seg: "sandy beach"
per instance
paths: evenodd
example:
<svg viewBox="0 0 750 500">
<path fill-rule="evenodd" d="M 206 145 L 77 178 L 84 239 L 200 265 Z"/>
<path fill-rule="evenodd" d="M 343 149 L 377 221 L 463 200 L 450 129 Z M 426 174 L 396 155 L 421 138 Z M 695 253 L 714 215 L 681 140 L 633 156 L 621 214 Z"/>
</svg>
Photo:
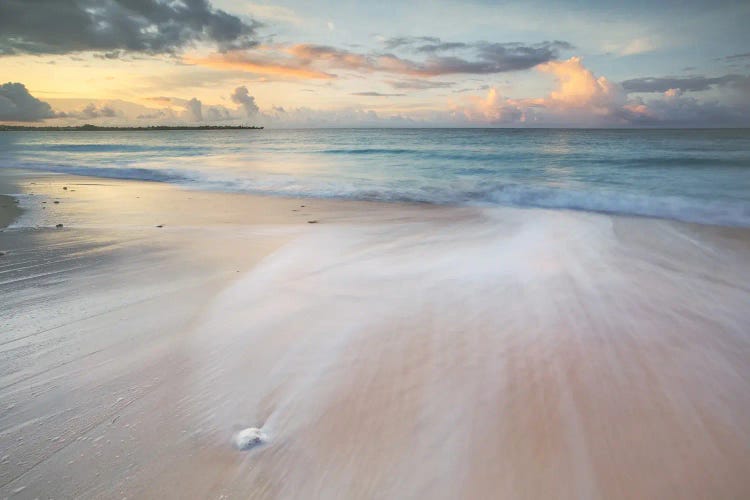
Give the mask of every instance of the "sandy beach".
<svg viewBox="0 0 750 500">
<path fill-rule="evenodd" d="M 187 190 L 159 183 L 28 173 L 19 170 L 3 178 L 0 207 L 0 266 L 0 498 L 713 498 L 750 498 L 750 286 L 750 230 L 558 210 L 460 207 L 283 198 Z M 247 426 L 262 428 L 268 441 L 250 450 L 236 450 L 231 437 Z"/>
</svg>

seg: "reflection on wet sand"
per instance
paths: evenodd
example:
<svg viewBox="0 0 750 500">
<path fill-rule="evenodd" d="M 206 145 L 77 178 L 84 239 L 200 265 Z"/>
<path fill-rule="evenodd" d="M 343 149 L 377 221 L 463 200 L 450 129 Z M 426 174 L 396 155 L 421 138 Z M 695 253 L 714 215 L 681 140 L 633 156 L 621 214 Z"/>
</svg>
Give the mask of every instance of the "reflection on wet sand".
<svg viewBox="0 0 750 500">
<path fill-rule="evenodd" d="M 200 427 L 215 429 L 217 443 L 235 426 L 263 425 L 271 444 L 247 455 L 247 474 L 236 485 L 244 494 L 267 498 L 736 498 L 750 494 L 744 472 L 750 465 L 750 397 L 745 389 L 750 375 L 748 335 L 750 308 L 748 240 L 732 230 L 705 230 L 661 221 L 554 212 L 497 210 L 445 223 L 386 224 L 374 227 L 332 226 L 287 244 L 222 295 L 196 330 L 198 362 L 195 402 L 204 408 Z"/>
</svg>

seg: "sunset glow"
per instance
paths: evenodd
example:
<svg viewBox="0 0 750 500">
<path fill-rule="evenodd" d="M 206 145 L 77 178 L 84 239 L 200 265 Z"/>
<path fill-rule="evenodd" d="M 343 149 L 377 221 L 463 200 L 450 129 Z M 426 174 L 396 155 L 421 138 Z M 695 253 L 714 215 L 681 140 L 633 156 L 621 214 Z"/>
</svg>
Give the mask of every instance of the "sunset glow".
<svg viewBox="0 0 750 500">
<path fill-rule="evenodd" d="M 273 127 L 308 126 L 531 126 L 656 127 L 745 126 L 750 124 L 750 40 L 744 23 L 750 18 L 748 2 L 664 2 L 659 5 L 575 2 L 529 2 L 510 4 L 491 1 L 387 2 L 377 6 L 359 2 L 240 2 L 199 0 L 188 2 L 55 2 L 11 0 L 0 5 L 0 83 L 19 83 L 24 86 L 0 89 L 0 121 L 9 123 L 100 124 L 255 123 Z M 230 98 L 237 88 L 245 88 L 259 108 L 253 113 Z M 35 110 L 31 98 L 50 105 Z"/>
</svg>

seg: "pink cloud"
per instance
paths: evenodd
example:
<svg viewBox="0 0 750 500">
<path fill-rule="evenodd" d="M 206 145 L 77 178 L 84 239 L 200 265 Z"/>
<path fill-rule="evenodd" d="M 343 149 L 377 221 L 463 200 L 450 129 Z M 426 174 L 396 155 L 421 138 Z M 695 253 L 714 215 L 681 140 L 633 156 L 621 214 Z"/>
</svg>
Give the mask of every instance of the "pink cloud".
<svg viewBox="0 0 750 500">
<path fill-rule="evenodd" d="M 588 115 L 607 116 L 624 105 L 626 100 L 624 92 L 619 85 L 611 82 L 604 76 L 597 77 L 583 65 L 581 58 L 577 57 L 562 61 L 551 61 L 538 67 L 540 71 L 551 74 L 557 79 L 558 87 L 545 98 L 538 101 L 540 105 L 551 110 L 562 112 L 577 111 L 582 111 Z"/>
<path fill-rule="evenodd" d="M 545 123 L 550 125 L 563 123 L 578 125 L 626 124 L 628 115 L 645 111 L 637 106 L 629 107 L 625 93 L 619 85 L 602 76 L 597 77 L 593 72 L 584 66 L 580 58 L 574 57 L 567 60 L 548 62 L 538 66 L 539 71 L 553 76 L 557 83 L 556 88 L 546 96 L 520 99 L 510 99 L 502 96 L 496 88 L 491 88 L 485 96 L 469 96 L 465 104 L 460 106 L 453 105 L 451 110 L 473 122 L 484 122 L 492 124 L 505 123 Z"/>
</svg>

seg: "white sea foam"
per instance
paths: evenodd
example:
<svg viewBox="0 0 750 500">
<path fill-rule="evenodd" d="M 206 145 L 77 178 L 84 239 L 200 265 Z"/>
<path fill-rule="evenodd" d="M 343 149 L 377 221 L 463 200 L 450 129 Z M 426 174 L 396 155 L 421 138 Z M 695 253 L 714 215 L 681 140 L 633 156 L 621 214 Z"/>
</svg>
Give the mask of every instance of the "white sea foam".
<svg viewBox="0 0 750 500">
<path fill-rule="evenodd" d="M 565 209 L 655 217 L 721 225 L 750 226 L 750 137 L 746 131 L 709 132 L 705 131 L 524 131 L 365 131 L 265 131 L 255 134 L 222 134 L 220 142 L 213 134 L 157 134 L 67 135 L 50 144 L 35 139 L 23 142 L 24 134 L 12 136 L 19 141 L 0 145 L 4 157 L 0 166 L 108 178 L 134 179 L 174 183 L 191 188 L 273 195 L 387 201 L 402 201 L 454 205 L 492 205 Z M 701 151 L 700 141 L 710 142 L 710 151 Z M 662 136 L 657 145 L 653 142 L 654 134 Z"/>
</svg>

